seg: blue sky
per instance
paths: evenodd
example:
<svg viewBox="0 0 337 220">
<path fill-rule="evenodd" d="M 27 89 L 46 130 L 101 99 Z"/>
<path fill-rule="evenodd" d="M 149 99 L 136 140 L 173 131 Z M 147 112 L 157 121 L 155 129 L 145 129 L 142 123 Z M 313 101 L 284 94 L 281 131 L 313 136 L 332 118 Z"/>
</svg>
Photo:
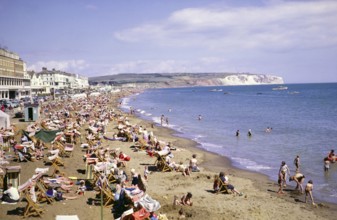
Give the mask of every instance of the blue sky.
<svg viewBox="0 0 337 220">
<path fill-rule="evenodd" d="M 0 0 L 0 45 L 18 54 L 27 64 L 29 70 L 40 70 L 43 66 L 88 76 L 110 75 L 119 73 L 172 72 L 241 72 L 268 74 L 282 76 L 286 83 L 307 82 L 337 82 L 337 1 L 309 0 L 290 1 L 272 0 L 231 0 L 227 1 L 211 0 L 90 0 L 60 0 L 56 1 L 40 0 Z"/>
</svg>

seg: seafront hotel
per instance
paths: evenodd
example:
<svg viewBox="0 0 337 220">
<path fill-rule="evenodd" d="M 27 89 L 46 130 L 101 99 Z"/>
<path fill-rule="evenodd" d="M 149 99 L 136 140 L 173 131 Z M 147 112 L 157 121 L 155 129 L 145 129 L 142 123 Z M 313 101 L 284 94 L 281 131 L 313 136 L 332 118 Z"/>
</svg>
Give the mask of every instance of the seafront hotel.
<svg viewBox="0 0 337 220">
<path fill-rule="evenodd" d="M 88 77 L 83 76 L 54 69 L 49 70 L 44 66 L 40 72 L 31 71 L 27 71 L 26 64 L 17 54 L 2 48 L 0 48 L 0 99 L 19 99 L 23 97 L 29 97 L 35 95 L 49 95 L 53 91 L 63 94 L 68 92 L 71 90 L 78 91 L 82 91 L 89 88 Z"/>
<path fill-rule="evenodd" d="M 26 69 L 26 65 L 24 61 L 15 53 L 14 53 L 0 47 L 0 99 L 17 99 L 23 96 L 30 96 L 30 87 L 29 89 L 30 81 L 29 76 L 25 75 Z"/>
</svg>

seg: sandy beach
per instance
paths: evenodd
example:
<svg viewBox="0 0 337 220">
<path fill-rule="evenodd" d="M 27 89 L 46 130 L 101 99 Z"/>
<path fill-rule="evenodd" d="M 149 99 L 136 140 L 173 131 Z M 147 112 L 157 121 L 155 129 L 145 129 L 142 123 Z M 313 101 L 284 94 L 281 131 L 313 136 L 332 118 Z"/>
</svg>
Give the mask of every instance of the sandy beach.
<svg viewBox="0 0 337 220">
<path fill-rule="evenodd" d="M 102 146 L 113 149 L 118 148 L 131 157 L 124 169 L 130 176 L 130 169 L 135 169 L 138 173 L 143 174 L 145 166 L 149 166 L 150 173 L 147 183 L 147 194 L 160 203 L 161 207 L 155 214 L 165 214 L 168 219 L 179 219 L 178 211 L 182 208 L 186 219 L 262 219 L 335 219 L 337 215 L 337 205 L 315 201 L 318 205 L 313 207 L 310 203 L 304 204 L 304 195 L 299 195 L 293 191 L 295 185 L 289 185 L 286 189 L 284 195 L 277 195 L 278 184 L 273 182 L 263 175 L 234 168 L 228 159 L 200 149 L 194 141 L 175 136 L 175 132 L 159 125 L 152 126 L 152 122 L 142 120 L 133 115 L 126 115 L 132 125 L 141 125 L 154 133 L 158 139 L 167 143 L 171 142 L 173 146 L 177 148 L 173 153 L 175 162 L 182 162 L 187 165 L 193 154 L 197 155 L 200 172 L 194 172 L 189 176 L 183 176 L 181 172 L 158 172 L 154 164 L 157 158 L 148 156 L 144 150 L 136 152 L 131 147 L 135 143 L 129 142 L 102 140 Z M 100 219 L 113 219 L 111 207 L 102 209 L 99 205 L 88 204 L 88 199 L 95 197 L 96 191 L 86 191 L 84 195 L 80 195 L 77 199 L 60 201 L 53 204 L 41 204 L 46 211 L 43 215 L 43 219 L 55 219 L 56 215 L 77 215 L 81 220 Z M 79 142 L 70 158 L 63 158 L 66 166 L 61 168 L 68 176 L 85 179 L 85 164 L 83 160 L 83 152 Z M 232 185 L 241 192 L 243 196 L 231 194 L 213 194 L 213 178 L 221 171 L 228 173 Z M 14 205 L 0 204 L 0 219 L 9 220 L 22 219 L 22 213 L 26 204 L 25 200 Z M 35 168 L 45 167 L 43 159 L 33 162 L 11 162 L 10 165 L 21 165 L 21 184 L 29 179 L 34 173 Z M 173 206 L 173 199 L 175 195 L 179 197 L 188 192 L 192 193 L 193 206 Z M 112 120 L 107 128 L 108 133 L 116 133 L 117 122 Z M 18 128 L 24 128 L 30 123 L 13 121 Z M 117 96 L 110 104 L 117 110 Z M 84 133 L 85 127 L 80 131 Z"/>
</svg>

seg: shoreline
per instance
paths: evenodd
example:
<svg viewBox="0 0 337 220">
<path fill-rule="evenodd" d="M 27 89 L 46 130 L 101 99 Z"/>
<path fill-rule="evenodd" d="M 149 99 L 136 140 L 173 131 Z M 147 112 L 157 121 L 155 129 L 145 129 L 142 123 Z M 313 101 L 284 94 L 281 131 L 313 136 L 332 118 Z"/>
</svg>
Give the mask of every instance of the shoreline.
<svg viewBox="0 0 337 220">
<path fill-rule="evenodd" d="M 294 196 L 291 192 L 296 186 L 289 185 L 285 190 L 287 194 L 280 196 L 277 194 L 278 186 L 277 182 L 272 181 L 268 175 L 234 166 L 230 158 L 207 150 L 197 146 L 201 144 L 187 137 L 179 136 L 180 132 L 168 127 L 163 127 L 159 124 L 141 117 L 142 115 L 136 112 L 133 117 L 137 118 L 149 127 L 153 123 L 155 126 L 156 134 L 159 138 L 158 132 L 165 137 L 166 136 L 171 136 L 177 140 L 172 144 L 175 146 L 181 146 L 188 151 L 195 153 L 196 152 L 201 152 L 203 159 L 201 163 L 199 161 L 199 166 L 203 168 L 205 171 L 212 172 L 217 174 L 221 171 L 225 171 L 229 172 L 231 176 L 242 178 L 246 180 L 252 181 L 254 187 L 256 187 L 261 192 L 267 192 L 271 196 L 285 201 L 291 204 L 299 204 L 300 200 L 304 200 L 304 195 L 300 196 Z M 308 206 L 304 208 L 313 212 L 324 219 L 334 219 L 334 217 L 337 213 L 337 203 L 333 203 L 319 200 L 314 197 L 316 203 L 320 207 L 316 208 Z M 128 114 L 125 109 L 119 108 L 121 112 Z M 305 187 L 306 181 L 303 184 Z M 130 95 L 123 97 L 130 97 Z"/>
<path fill-rule="evenodd" d="M 224 219 L 228 220 L 241 219 L 329 219 L 333 219 L 337 215 L 336 206 L 326 204 L 317 207 L 303 203 L 304 196 L 297 196 L 287 191 L 285 195 L 279 197 L 276 193 L 278 186 L 262 174 L 239 169 L 233 166 L 229 158 L 198 148 L 198 142 L 182 137 L 177 137 L 178 133 L 173 129 L 156 125 L 151 129 L 153 122 L 143 119 L 138 115 L 130 115 L 117 105 L 122 97 L 130 96 L 131 92 L 125 92 L 113 97 L 108 106 L 115 109 L 116 114 L 127 117 L 132 125 L 141 125 L 154 133 L 158 140 L 165 142 L 171 142 L 177 149 L 173 152 L 174 156 L 173 160 L 178 163 L 180 161 L 187 165 L 192 154 L 196 154 L 202 172 L 195 172 L 186 177 L 180 172 L 173 171 L 169 172 L 161 172 L 156 169 L 155 163 L 156 157 L 151 157 L 144 151 L 134 151 L 133 142 L 111 141 L 102 139 L 102 146 L 112 149 L 118 148 L 132 158 L 123 169 L 129 176 L 131 170 L 135 169 L 139 174 L 143 174 L 144 166 L 149 166 L 150 174 L 146 183 L 146 193 L 160 203 L 161 207 L 155 214 L 165 214 L 170 219 L 178 219 L 180 208 L 185 212 L 187 220 L 214 219 Z M 98 219 L 99 215 L 105 219 L 113 219 L 110 207 L 104 208 L 87 202 L 96 196 L 96 191 L 87 191 L 83 195 L 74 200 L 65 200 L 51 204 L 41 204 L 46 211 L 43 215 L 43 219 L 55 219 L 55 215 L 76 215 L 82 220 Z M 75 177 L 79 179 L 86 179 L 85 166 L 83 159 L 83 152 L 78 143 L 72 157 L 62 158 L 66 166 L 61 168 L 62 172 L 66 172 L 68 177 Z M 229 173 L 230 182 L 244 195 L 242 196 L 231 194 L 214 194 L 213 189 L 213 175 L 218 175 L 221 170 Z M 0 214 L 0 219 L 10 219 L 17 220 L 22 219 L 22 209 L 27 204 L 24 200 L 15 205 L 1 205 Z M 36 167 L 45 167 L 44 159 L 33 162 L 11 163 L 22 167 L 21 174 L 21 184 L 31 177 Z M 174 206 L 172 202 L 174 197 L 185 194 L 190 191 L 193 195 L 193 206 Z M 107 127 L 107 133 L 115 133 L 118 124 L 117 120 L 112 120 Z M 20 123 L 22 128 L 30 123 Z M 85 127 L 80 128 L 83 132 Z"/>
</svg>

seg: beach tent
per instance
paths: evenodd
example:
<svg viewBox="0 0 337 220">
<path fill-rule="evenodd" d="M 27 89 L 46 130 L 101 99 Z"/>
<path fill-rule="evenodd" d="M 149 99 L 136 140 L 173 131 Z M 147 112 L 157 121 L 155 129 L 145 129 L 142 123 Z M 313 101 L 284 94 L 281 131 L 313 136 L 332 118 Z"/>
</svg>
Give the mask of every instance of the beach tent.
<svg viewBox="0 0 337 220">
<path fill-rule="evenodd" d="M 46 143 L 50 143 L 51 142 L 55 139 L 57 135 L 56 134 L 61 131 L 59 130 L 46 130 L 42 129 L 38 131 L 37 131 L 34 136 L 35 138 L 39 139 L 44 142 Z M 26 136 L 30 139 L 29 134 L 28 132 L 24 131 L 23 132 L 25 135 Z"/>
<path fill-rule="evenodd" d="M 83 93 L 79 93 L 81 94 L 76 94 L 72 96 L 72 99 L 85 98 L 87 97 L 87 94 Z"/>
<path fill-rule="evenodd" d="M 2 111 L 0 109 L 0 128 L 2 127 L 6 129 L 10 127 L 10 116 Z"/>
</svg>

